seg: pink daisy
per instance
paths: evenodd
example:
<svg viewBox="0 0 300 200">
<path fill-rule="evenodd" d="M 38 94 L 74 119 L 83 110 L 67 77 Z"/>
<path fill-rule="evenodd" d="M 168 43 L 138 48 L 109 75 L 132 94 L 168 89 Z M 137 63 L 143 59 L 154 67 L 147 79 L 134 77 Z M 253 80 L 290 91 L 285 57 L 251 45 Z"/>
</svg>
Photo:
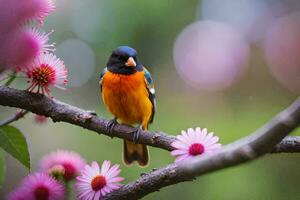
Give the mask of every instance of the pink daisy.
<svg viewBox="0 0 300 200">
<path fill-rule="evenodd" d="M 125 179 L 118 176 L 120 172 L 119 165 L 115 165 L 111 166 L 111 162 L 106 160 L 102 163 L 101 170 L 97 162 L 92 162 L 91 166 L 87 165 L 85 167 L 81 172 L 81 176 L 77 177 L 76 187 L 78 192 L 77 196 L 79 200 L 98 200 L 107 194 L 121 187 L 123 185 L 119 183 Z"/>
<path fill-rule="evenodd" d="M 26 72 L 30 85 L 28 89 L 29 91 L 33 91 L 35 90 L 39 93 L 46 94 L 50 96 L 50 91 L 49 87 L 52 86 L 62 89 L 64 89 L 61 85 L 66 85 L 67 81 L 67 74 L 68 76 L 67 70 L 64 64 L 61 60 L 51 53 L 44 53 L 46 54 L 42 54 L 26 67 Z"/>
<path fill-rule="evenodd" d="M 17 198 L 8 200 L 19 200 L 18 198 L 21 198 L 20 200 L 22 200 L 22 199 L 19 194 L 18 193 L 24 194 L 23 195 L 25 200 L 64 200 L 64 186 L 53 178 L 46 174 L 42 173 L 35 173 L 26 177 L 22 182 L 20 188 L 13 192 L 11 196 Z"/>
<path fill-rule="evenodd" d="M 212 132 L 208 133 L 206 128 L 201 130 L 199 127 L 194 130 L 195 129 L 189 128 L 186 133 L 186 131 L 182 131 L 182 134 L 177 136 L 177 139 L 171 145 L 174 149 L 171 153 L 171 155 L 177 157 L 175 161 L 175 162 L 179 162 L 188 159 L 192 157 L 201 155 L 205 153 L 211 153 L 221 148 L 221 144 L 219 142 L 218 144 L 219 138 L 220 137 L 214 136 Z"/>
<path fill-rule="evenodd" d="M 86 164 L 85 160 L 78 154 L 74 152 L 70 151 L 63 150 L 59 150 L 44 156 L 40 163 L 40 168 L 42 172 L 48 173 L 54 176 L 54 177 L 57 176 L 62 175 L 64 179 L 68 181 L 74 179 L 75 179 L 76 176 L 80 174 L 80 172 Z"/>
</svg>

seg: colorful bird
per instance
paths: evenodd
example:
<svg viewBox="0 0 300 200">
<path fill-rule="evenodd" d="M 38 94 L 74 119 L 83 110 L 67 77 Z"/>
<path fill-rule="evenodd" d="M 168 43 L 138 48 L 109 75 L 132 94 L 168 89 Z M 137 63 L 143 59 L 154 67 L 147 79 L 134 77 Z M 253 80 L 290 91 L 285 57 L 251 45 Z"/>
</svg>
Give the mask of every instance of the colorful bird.
<svg viewBox="0 0 300 200">
<path fill-rule="evenodd" d="M 156 106 L 155 97 L 155 91 L 151 75 L 148 71 L 137 58 L 137 53 L 135 49 L 127 46 L 120 46 L 112 52 L 107 64 L 107 67 L 101 72 L 100 83 L 103 101 L 109 111 L 116 117 L 110 121 L 108 127 L 111 131 L 118 119 L 120 123 L 132 126 L 136 124 L 140 125 L 133 134 L 136 142 L 141 130 L 147 130 L 149 125 L 153 120 Z M 139 144 L 124 139 L 124 149 L 123 153 L 124 157 L 124 162 L 129 165 L 136 160 L 141 166 L 147 165 L 149 159 L 147 145 Z"/>
</svg>

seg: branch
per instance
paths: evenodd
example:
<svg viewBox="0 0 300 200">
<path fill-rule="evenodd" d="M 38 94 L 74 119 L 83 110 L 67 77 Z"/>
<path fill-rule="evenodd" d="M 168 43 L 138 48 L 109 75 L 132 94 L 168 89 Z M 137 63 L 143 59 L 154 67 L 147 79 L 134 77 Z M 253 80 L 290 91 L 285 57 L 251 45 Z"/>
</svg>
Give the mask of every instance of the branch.
<svg viewBox="0 0 300 200">
<path fill-rule="evenodd" d="M 278 143 L 300 123 L 300 98 L 288 108 L 282 112 L 261 128 L 249 136 L 246 137 L 224 147 L 219 151 L 211 155 L 205 155 L 192 159 L 188 164 L 172 164 L 160 169 L 156 169 L 144 174 L 137 180 L 122 187 L 114 192 L 107 195 L 104 199 L 138 199 L 163 187 L 185 181 L 189 181 L 200 175 L 256 159 L 256 158 L 272 151 L 273 153 L 284 152 L 299 152 L 299 137 L 288 137 L 274 148 L 274 146 Z M 37 114 L 46 116 L 52 118 L 54 122 L 62 121 L 82 127 L 91 130 L 100 134 L 104 134 L 111 137 L 117 137 L 133 141 L 133 128 L 125 125 L 116 125 L 111 134 L 107 126 L 109 121 L 92 115 L 90 112 L 81 109 L 47 97 L 42 95 L 10 88 L 4 86 L 0 86 L 0 105 L 15 107 L 27 110 Z M 176 138 L 161 132 L 144 131 L 136 142 L 168 150 L 172 150 L 171 144 Z"/>
<path fill-rule="evenodd" d="M 192 180 L 201 175 L 218 170 L 233 166 L 253 160 L 267 153 L 271 152 L 275 145 L 280 142 L 280 141 L 300 124 L 300 97 L 288 108 L 283 111 L 262 127 L 250 135 L 230 144 L 225 146 L 219 151 L 213 154 L 196 157 L 187 162 L 180 164 L 172 164 L 165 167 L 143 175 L 139 179 L 120 188 L 112 193 L 110 193 L 103 198 L 107 200 L 138 199 L 148 194 L 167 186 L 175 184 L 180 182 Z M 290 137 L 283 141 L 284 144 L 289 144 Z M 275 149 L 279 150 L 277 145 Z M 297 144 L 299 148 L 299 143 L 297 143 Z"/>
<path fill-rule="evenodd" d="M 24 117 L 29 111 L 25 110 L 20 110 L 22 111 L 19 111 L 13 115 L 1 121 L 0 122 L 0 127 L 3 126 L 7 125 L 15 121 L 19 120 L 19 119 Z"/>
<path fill-rule="evenodd" d="M 36 114 L 41 115 L 52 118 L 53 122 L 65 122 L 82 127 L 95 132 L 99 134 L 103 134 L 110 137 L 116 137 L 126 139 L 132 141 L 134 140 L 132 132 L 136 130 L 131 127 L 125 125 L 117 124 L 114 128 L 112 134 L 107 127 L 108 122 L 110 121 L 93 115 L 88 111 L 83 110 L 79 108 L 67 104 L 54 99 L 49 98 L 43 95 L 15 89 L 3 86 L 0 86 L 0 105 L 20 108 L 26 110 L 30 111 Z M 174 148 L 170 145 L 176 138 L 163 132 L 153 131 L 143 131 L 144 134 L 140 134 L 140 136 L 137 141 L 138 143 L 145 144 L 170 151 Z M 273 151 L 275 153 L 284 152 L 288 149 L 290 150 L 286 152 L 299 152 L 299 149 L 294 145 L 292 145 L 292 142 L 288 143 L 284 143 L 285 148 L 281 148 Z M 296 149 L 293 151 L 294 147 Z"/>
<path fill-rule="evenodd" d="M 39 115 L 43 115 L 51 118 L 55 122 L 65 122 L 79 126 L 88 129 L 92 131 L 112 137 L 116 137 L 125 139 L 133 141 L 133 134 L 132 134 L 135 130 L 134 128 L 124 125 L 118 124 L 114 126 L 113 133 L 109 133 L 109 128 L 107 128 L 109 121 L 99 117 L 95 116 L 89 112 L 73 106 L 67 104 L 54 99 L 49 98 L 43 95 L 20 90 L 15 89 L 3 86 L 0 86 L 0 105 L 20 108 L 26 110 L 30 111 Z M 138 139 L 138 143 L 141 143 L 160 148 L 168 150 L 172 150 L 171 144 L 175 139 L 175 137 L 162 132 L 143 131 L 143 132 Z"/>
</svg>

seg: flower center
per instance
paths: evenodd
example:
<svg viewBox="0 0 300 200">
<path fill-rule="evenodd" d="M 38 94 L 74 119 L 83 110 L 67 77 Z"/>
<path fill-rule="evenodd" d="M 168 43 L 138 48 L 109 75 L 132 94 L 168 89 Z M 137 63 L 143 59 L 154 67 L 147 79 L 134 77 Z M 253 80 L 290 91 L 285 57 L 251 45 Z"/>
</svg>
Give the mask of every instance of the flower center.
<svg viewBox="0 0 300 200">
<path fill-rule="evenodd" d="M 34 191 L 34 193 L 35 199 L 42 200 L 48 200 L 49 198 L 49 191 L 47 187 L 43 186 L 41 186 L 37 187 Z"/>
<path fill-rule="evenodd" d="M 198 143 L 196 143 L 192 144 L 189 148 L 189 154 L 194 156 L 197 155 L 202 154 L 204 151 L 204 146 L 202 144 Z"/>
<path fill-rule="evenodd" d="M 66 180 L 70 180 L 74 178 L 76 174 L 75 175 L 76 171 L 76 170 L 73 165 L 72 165 L 68 163 L 66 163 L 62 164 L 62 165 L 64 169 L 64 177 Z"/>
<path fill-rule="evenodd" d="M 65 168 L 61 165 L 55 165 L 48 170 L 48 174 L 52 176 L 56 179 L 60 179 L 64 174 L 65 172 Z"/>
<path fill-rule="evenodd" d="M 99 175 L 95 177 L 94 177 L 91 183 L 92 188 L 94 191 L 98 191 L 102 189 L 106 184 L 107 182 L 106 183 L 106 178 L 104 176 L 100 175 Z"/>
<path fill-rule="evenodd" d="M 33 82 L 37 83 L 38 85 L 45 86 L 51 83 L 55 80 L 55 72 L 52 67 L 46 64 L 42 64 L 41 66 L 35 69 L 31 72 L 30 77 L 32 78 Z"/>
</svg>

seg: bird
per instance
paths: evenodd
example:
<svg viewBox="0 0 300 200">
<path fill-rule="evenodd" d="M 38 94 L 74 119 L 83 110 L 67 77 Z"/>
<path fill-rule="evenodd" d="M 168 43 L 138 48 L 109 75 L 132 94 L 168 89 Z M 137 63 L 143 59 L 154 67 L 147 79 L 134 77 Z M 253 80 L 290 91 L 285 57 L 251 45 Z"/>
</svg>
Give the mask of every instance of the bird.
<svg viewBox="0 0 300 200">
<path fill-rule="evenodd" d="M 130 165 L 136 161 L 141 166 L 147 166 L 149 159 L 148 149 L 146 145 L 136 143 L 141 132 L 148 130 L 148 125 L 153 122 L 156 106 L 155 92 L 153 80 L 150 73 L 143 65 L 137 57 L 137 52 L 134 48 L 127 46 L 121 46 L 112 51 L 107 63 L 100 76 L 100 86 L 102 99 L 107 109 L 114 117 L 113 119 L 109 121 L 107 128 L 112 132 L 113 127 L 118 123 L 119 123 L 131 126 L 138 124 L 133 133 L 133 141 L 124 140 L 123 145 L 123 159 L 126 165 Z"/>
</svg>

